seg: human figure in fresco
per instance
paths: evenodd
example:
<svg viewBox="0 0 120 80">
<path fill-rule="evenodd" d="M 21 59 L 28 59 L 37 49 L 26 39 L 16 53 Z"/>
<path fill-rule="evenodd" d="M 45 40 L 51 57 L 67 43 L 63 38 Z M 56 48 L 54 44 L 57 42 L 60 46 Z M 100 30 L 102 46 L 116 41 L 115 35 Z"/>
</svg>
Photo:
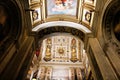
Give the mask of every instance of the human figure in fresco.
<svg viewBox="0 0 120 80">
<path fill-rule="evenodd" d="M 68 0 L 61 0 L 63 5 L 64 6 L 65 6 L 65 2 Z"/>
<path fill-rule="evenodd" d="M 54 0 L 55 4 L 55 5 L 52 9 L 52 11 L 61 11 L 71 8 L 71 6 L 73 2 L 73 0 Z"/>
<path fill-rule="evenodd" d="M 34 21 L 38 19 L 38 15 L 39 15 L 37 10 L 33 11 L 32 13 L 33 17 L 32 15 L 33 18 L 33 22 Z"/>
<path fill-rule="evenodd" d="M 66 5 L 67 9 L 71 9 L 72 8 L 73 0 L 67 0 L 63 3 Z"/>
<path fill-rule="evenodd" d="M 65 9 L 64 5 L 63 4 L 62 0 L 55 0 L 54 3 L 55 1 L 55 5 L 53 9 L 52 7 L 52 11 L 61 11 Z"/>
<path fill-rule="evenodd" d="M 85 20 L 89 22 L 90 23 L 92 13 L 90 12 L 86 12 L 85 15 Z"/>
</svg>

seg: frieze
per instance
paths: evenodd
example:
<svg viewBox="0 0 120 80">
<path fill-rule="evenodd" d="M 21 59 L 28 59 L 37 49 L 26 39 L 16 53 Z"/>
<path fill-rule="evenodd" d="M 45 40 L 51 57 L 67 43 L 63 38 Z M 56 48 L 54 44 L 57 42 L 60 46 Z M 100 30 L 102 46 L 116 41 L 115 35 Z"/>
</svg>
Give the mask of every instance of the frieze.
<svg viewBox="0 0 120 80">
<path fill-rule="evenodd" d="M 70 33 L 75 36 L 79 37 L 82 41 L 84 41 L 85 35 L 86 34 L 81 31 L 74 28 L 67 27 L 65 26 L 66 27 L 62 26 L 56 26 L 54 27 L 46 28 L 40 31 L 39 31 L 38 35 L 39 39 L 45 36 L 46 35 L 48 35 L 52 33 L 62 32 L 66 33 Z"/>
</svg>

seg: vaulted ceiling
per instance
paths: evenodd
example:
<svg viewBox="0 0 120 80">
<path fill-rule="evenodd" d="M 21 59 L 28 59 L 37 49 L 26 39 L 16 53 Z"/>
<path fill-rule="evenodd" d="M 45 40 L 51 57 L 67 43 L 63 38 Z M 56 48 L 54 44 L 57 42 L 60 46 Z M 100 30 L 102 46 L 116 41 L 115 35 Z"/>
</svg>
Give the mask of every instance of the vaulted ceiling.
<svg viewBox="0 0 120 80">
<path fill-rule="evenodd" d="M 73 22 L 84 25 L 85 26 L 89 29 L 93 28 L 92 27 L 92 24 L 95 11 L 96 1 L 98 0 L 29 0 L 29 7 L 31 11 L 30 12 L 31 19 L 31 23 L 33 26 L 33 28 L 40 24 L 45 23 L 43 22 L 56 21 L 68 21 Z"/>
</svg>

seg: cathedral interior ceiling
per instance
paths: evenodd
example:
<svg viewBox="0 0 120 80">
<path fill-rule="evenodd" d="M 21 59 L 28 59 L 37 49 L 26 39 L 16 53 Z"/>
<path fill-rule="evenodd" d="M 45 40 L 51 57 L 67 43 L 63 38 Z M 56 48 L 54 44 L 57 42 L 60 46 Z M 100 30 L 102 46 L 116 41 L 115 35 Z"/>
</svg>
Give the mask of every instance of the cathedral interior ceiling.
<svg viewBox="0 0 120 80">
<path fill-rule="evenodd" d="M 56 24 L 56 26 L 59 25 L 65 26 L 64 24 L 65 22 L 66 26 L 70 26 L 71 28 L 71 24 L 74 24 L 74 28 L 75 27 L 78 29 L 80 29 L 86 32 L 90 32 L 91 31 L 87 30 L 92 28 L 93 19 L 95 11 L 95 8 L 97 0 L 82 0 L 84 1 L 80 0 L 29 0 L 29 8 L 33 11 L 30 11 L 31 23 L 33 25 L 32 29 L 33 27 L 32 31 L 34 31 L 38 30 L 38 28 L 44 25 L 50 25 L 47 23 L 45 24 L 45 22 L 51 22 L 51 24 L 54 20 L 56 22 L 53 22 L 58 24 Z M 65 21 L 63 22 L 58 23 L 56 21 Z M 73 22 L 78 23 L 78 24 L 70 23 L 68 22 Z M 89 28 L 85 30 L 85 27 L 87 28 Z M 81 25 L 78 25 L 79 23 Z M 84 27 L 82 26 L 83 24 L 84 26 Z"/>
</svg>

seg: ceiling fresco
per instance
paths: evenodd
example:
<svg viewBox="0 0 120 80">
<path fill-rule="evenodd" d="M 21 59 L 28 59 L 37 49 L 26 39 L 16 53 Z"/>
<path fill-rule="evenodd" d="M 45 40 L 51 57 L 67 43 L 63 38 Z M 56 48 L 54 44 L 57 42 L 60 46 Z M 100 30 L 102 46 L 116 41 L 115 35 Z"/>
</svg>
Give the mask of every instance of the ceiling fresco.
<svg viewBox="0 0 120 80">
<path fill-rule="evenodd" d="M 77 0 L 47 0 L 47 9 L 48 15 L 52 15 L 61 14 L 71 15 L 75 16 L 76 14 L 77 4 Z"/>
<path fill-rule="evenodd" d="M 29 0 L 29 5 L 30 9 L 33 9 L 33 11 L 30 11 L 31 21 L 31 22 L 33 26 L 33 28 L 40 24 L 45 23 L 43 22 L 56 21 L 69 21 L 83 24 L 85 26 L 90 29 L 92 26 L 93 19 L 95 10 L 96 2 L 98 0 Z"/>
</svg>

